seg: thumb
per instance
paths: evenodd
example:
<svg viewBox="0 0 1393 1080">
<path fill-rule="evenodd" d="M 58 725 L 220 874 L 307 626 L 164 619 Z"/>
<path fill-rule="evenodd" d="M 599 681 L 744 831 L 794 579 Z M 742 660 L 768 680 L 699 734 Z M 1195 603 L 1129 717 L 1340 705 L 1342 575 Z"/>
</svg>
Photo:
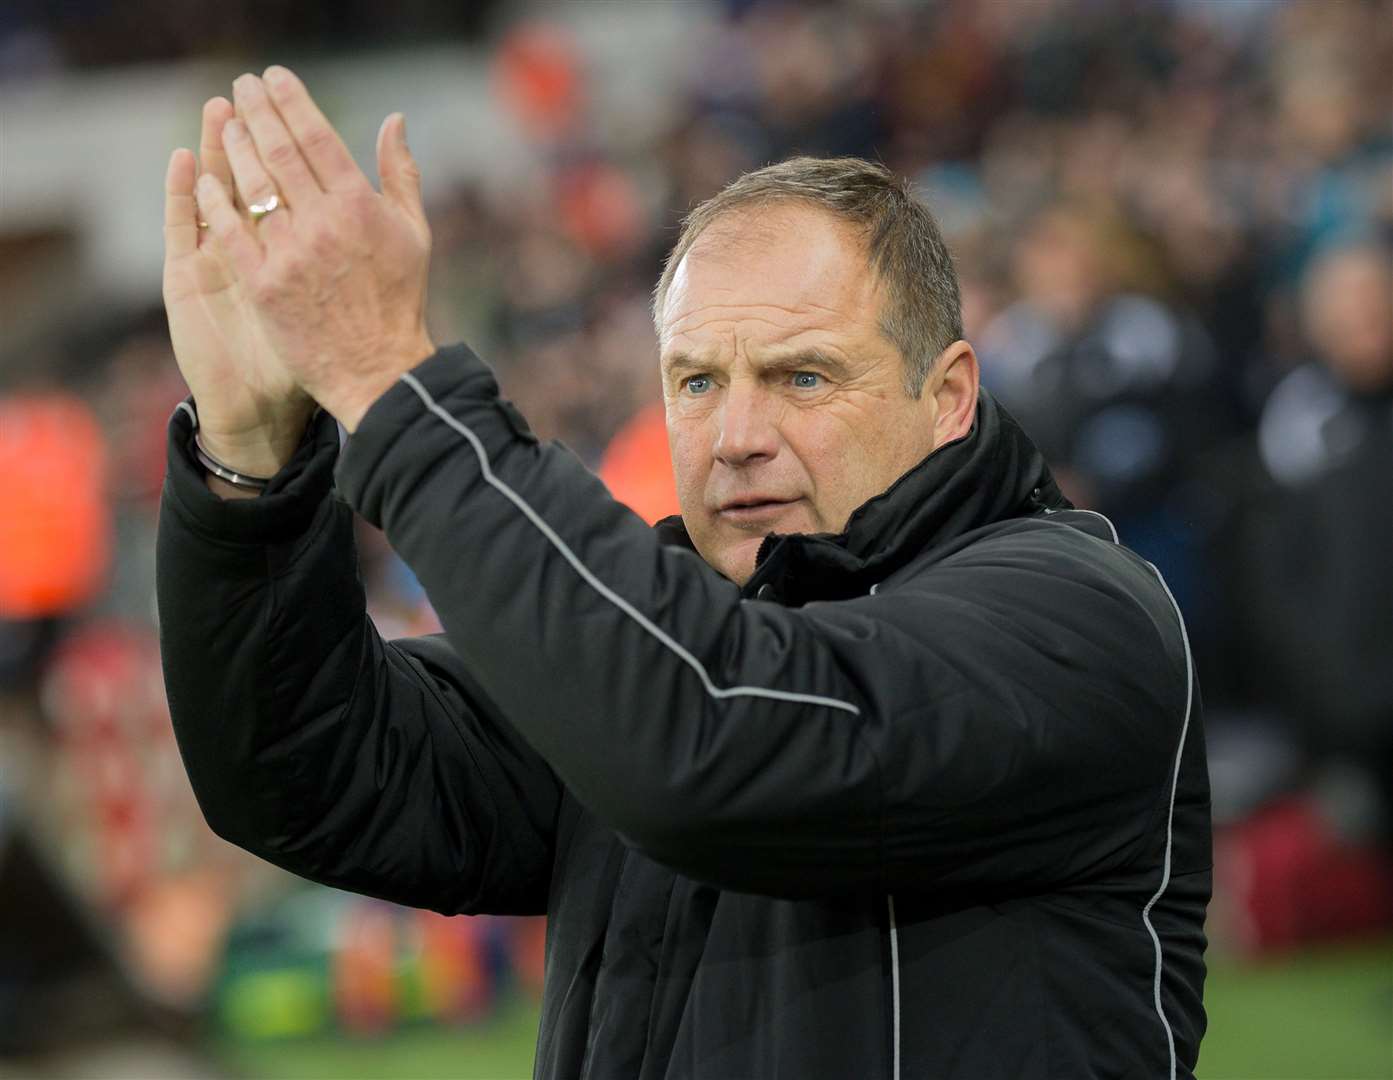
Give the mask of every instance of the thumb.
<svg viewBox="0 0 1393 1080">
<path fill-rule="evenodd" d="M 406 143 L 405 118 L 402 113 L 393 113 L 385 119 L 378 133 L 377 144 L 378 169 L 383 194 L 415 218 L 424 222 L 425 215 L 421 194 L 421 177 L 419 168 Z"/>
</svg>

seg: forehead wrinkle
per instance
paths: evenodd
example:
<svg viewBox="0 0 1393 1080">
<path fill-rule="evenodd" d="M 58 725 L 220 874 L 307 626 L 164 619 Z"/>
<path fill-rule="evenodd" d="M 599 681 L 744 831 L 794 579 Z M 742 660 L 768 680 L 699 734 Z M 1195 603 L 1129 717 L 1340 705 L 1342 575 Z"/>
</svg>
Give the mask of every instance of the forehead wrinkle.
<svg viewBox="0 0 1393 1080">
<path fill-rule="evenodd" d="M 847 324 L 846 313 L 838 309 L 821 305 L 792 306 L 769 303 L 745 304 L 707 304 L 676 319 L 664 328 L 666 338 L 697 332 L 714 323 L 727 322 L 732 323 L 731 336 L 735 337 L 737 324 L 753 322 L 775 327 L 788 333 L 800 333 L 815 330 L 837 329 Z M 768 313 L 782 313 L 805 325 L 790 326 L 789 321 L 756 313 L 761 311 Z M 836 322 L 832 325 L 809 318 L 817 313 L 835 317 Z"/>
<path fill-rule="evenodd" d="M 703 308 L 716 307 L 739 309 L 752 308 L 767 308 L 797 314 L 806 311 L 819 311 L 841 316 L 845 313 L 840 308 L 818 302 L 809 298 L 799 298 L 795 303 L 780 303 L 773 300 L 751 299 L 747 300 L 715 301 L 701 305 L 696 310 Z M 721 287 L 711 291 L 729 293 L 739 293 L 735 287 Z"/>
<path fill-rule="evenodd" d="M 801 346 L 785 344 L 774 344 L 767 346 L 759 346 L 746 350 L 746 358 L 753 366 L 770 369 L 794 369 L 807 364 L 847 371 L 848 365 L 841 355 L 843 351 L 835 346 Z M 714 344 L 692 350 L 678 350 L 663 356 L 662 367 L 668 372 L 709 367 L 720 358 L 720 348 Z"/>
<path fill-rule="evenodd" d="M 766 368 L 780 364 L 788 357 L 823 352 L 829 355 L 841 351 L 833 347 L 798 346 L 795 341 L 807 332 L 802 330 L 783 334 L 770 341 L 752 341 L 743 339 L 733 330 L 717 339 L 695 344 L 691 349 L 678 346 L 660 355 L 660 370 L 667 375 L 681 369 L 722 368 L 732 361 L 755 368 Z"/>
<path fill-rule="evenodd" d="M 736 295 L 736 300 L 713 300 L 699 307 L 715 306 L 737 308 L 759 307 L 770 308 L 795 313 L 802 311 L 821 311 L 837 315 L 844 315 L 843 309 L 832 305 L 820 303 L 814 298 L 821 291 L 807 285 L 800 291 L 804 294 L 791 303 L 781 303 L 772 299 L 740 299 L 742 290 L 736 286 L 717 283 L 704 283 L 704 290 L 717 295 Z M 854 292 L 877 291 L 877 282 L 866 280 L 859 283 Z M 681 291 L 674 290 L 673 295 L 679 297 L 692 291 L 689 275 Z"/>
<path fill-rule="evenodd" d="M 837 222 L 820 223 L 808 245 L 796 245 L 798 269 L 788 270 L 788 251 L 775 259 L 766 275 L 766 256 L 773 258 L 770 247 L 789 248 L 789 230 L 773 230 L 758 247 L 749 233 L 725 233 L 719 221 L 686 252 L 678 267 L 664 306 L 665 312 L 659 331 L 661 346 L 674 348 L 684 336 L 695 348 L 703 337 L 728 337 L 735 353 L 756 343 L 761 347 L 784 343 L 797 334 L 824 334 L 837 340 L 872 334 L 877 340 L 885 337 L 879 321 L 882 290 L 873 270 L 858 260 L 856 268 L 848 265 L 844 245 L 839 254 L 829 251 L 822 232 L 828 223 L 846 240 L 847 235 Z M 793 209 L 802 217 L 811 212 L 800 208 L 779 208 L 777 215 Z M 767 225 L 768 221 L 751 221 L 752 226 Z"/>
</svg>

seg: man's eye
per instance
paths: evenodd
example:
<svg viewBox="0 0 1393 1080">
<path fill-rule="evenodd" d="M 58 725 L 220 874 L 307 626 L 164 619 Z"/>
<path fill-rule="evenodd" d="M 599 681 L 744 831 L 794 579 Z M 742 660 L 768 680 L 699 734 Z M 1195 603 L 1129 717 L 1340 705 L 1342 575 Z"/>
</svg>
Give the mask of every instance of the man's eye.
<svg viewBox="0 0 1393 1080">
<path fill-rule="evenodd" d="M 801 389 L 814 389 L 819 386 L 821 377 L 817 373 L 809 372 L 795 372 L 792 377 L 792 382 L 795 387 Z"/>
<path fill-rule="evenodd" d="M 688 392 L 697 395 L 705 394 L 711 387 L 711 381 L 710 377 L 703 375 L 697 375 L 686 378 L 683 385 Z"/>
</svg>

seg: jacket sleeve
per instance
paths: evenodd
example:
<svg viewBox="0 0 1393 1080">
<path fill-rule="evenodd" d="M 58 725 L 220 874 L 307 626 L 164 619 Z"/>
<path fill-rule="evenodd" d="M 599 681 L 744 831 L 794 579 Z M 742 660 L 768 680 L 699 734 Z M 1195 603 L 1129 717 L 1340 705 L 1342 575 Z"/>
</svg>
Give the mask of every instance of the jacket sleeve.
<svg viewBox="0 0 1393 1080">
<path fill-rule="evenodd" d="M 163 493 L 157 545 L 157 587 L 162 655 L 168 698 L 178 744 L 201 808 L 218 835 L 297 874 L 334 886 L 440 911 L 534 913 L 545 909 L 560 788 L 555 775 L 504 721 L 441 637 L 384 642 L 369 620 L 358 575 L 350 509 L 329 493 L 338 445 L 336 424 L 322 413 L 295 458 L 257 499 L 225 502 L 209 492 L 190 454 L 191 414 L 182 405 L 170 423 L 169 469 Z"/>
<path fill-rule="evenodd" d="M 563 448 L 539 445 L 498 391 L 488 368 L 465 349 L 448 349 L 425 362 L 376 402 L 348 443 L 339 466 L 340 487 L 415 569 L 468 668 L 580 801 L 640 849 L 686 874 L 740 890 L 795 897 L 874 884 L 891 888 L 1079 880 L 1127 860 L 1164 804 L 1189 692 L 1176 615 L 1149 574 L 1126 552 L 1059 525 L 1035 524 L 1033 537 L 969 546 L 935 570 L 886 595 L 792 609 L 747 599 L 691 552 L 663 545 Z"/>
</svg>

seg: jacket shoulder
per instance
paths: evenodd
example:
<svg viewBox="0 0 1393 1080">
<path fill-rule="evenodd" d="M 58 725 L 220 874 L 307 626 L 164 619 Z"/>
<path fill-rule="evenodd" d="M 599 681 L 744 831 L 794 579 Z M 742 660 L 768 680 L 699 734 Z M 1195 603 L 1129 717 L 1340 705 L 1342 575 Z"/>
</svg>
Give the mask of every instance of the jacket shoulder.
<svg viewBox="0 0 1393 1080">
<path fill-rule="evenodd" d="M 1164 609 L 1173 606 L 1166 601 L 1167 590 L 1158 570 L 1122 542 L 1109 519 L 1090 511 L 1068 510 L 1042 513 L 1003 521 L 968 532 L 948 547 L 929 553 L 917 564 L 922 574 L 939 570 L 996 567 L 1036 572 L 1058 579 L 1062 583 L 1110 582 L 1133 593 L 1140 602 L 1162 601 Z"/>
<path fill-rule="evenodd" d="M 1170 672 L 1178 686 L 1186 686 L 1193 673 L 1183 615 L 1158 569 L 1120 542 L 1109 519 L 1089 511 L 1066 510 L 1010 519 L 965 533 L 949 547 L 924 553 L 883 589 L 923 590 L 960 596 L 961 602 L 991 609 L 1047 636 L 1075 633 L 1107 641 L 1117 661 L 1125 665 L 1144 660 L 1148 669 Z"/>
</svg>

